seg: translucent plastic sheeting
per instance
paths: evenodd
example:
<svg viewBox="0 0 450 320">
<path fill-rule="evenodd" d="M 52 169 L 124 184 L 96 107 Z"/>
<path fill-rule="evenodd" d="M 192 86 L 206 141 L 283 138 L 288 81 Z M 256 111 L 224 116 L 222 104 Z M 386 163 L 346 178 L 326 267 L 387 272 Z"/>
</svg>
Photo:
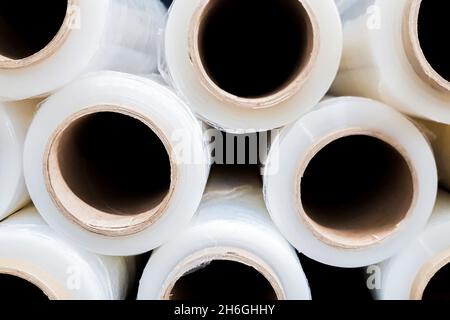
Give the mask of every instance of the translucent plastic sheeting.
<svg viewBox="0 0 450 320">
<path fill-rule="evenodd" d="M 429 137 L 430 141 L 432 142 L 433 150 L 435 154 L 438 170 L 439 180 L 442 186 L 449 190 L 450 190 L 450 125 L 447 125 L 435 122 L 433 121 L 423 120 L 418 122 L 422 127 Z"/>
<path fill-rule="evenodd" d="M 447 13 L 450 7 L 447 1 L 415 0 L 343 0 L 338 2 L 343 22 L 344 36 L 344 50 L 340 70 L 332 89 L 334 95 L 359 95 L 380 100 L 408 114 L 444 123 L 450 123 L 450 63 L 448 59 L 449 53 L 446 38 L 441 36 L 448 31 Z"/>
<path fill-rule="evenodd" d="M 206 300 L 242 298 L 259 300 L 274 299 L 311 299 L 310 290 L 295 250 L 289 244 L 279 233 L 271 222 L 263 201 L 258 173 L 255 180 L 251 175 L 242 172 L 232 177 L 224 171 L 214 172 L 196 217 L 188 229 L 160 248 L 154 251 L 141 278 L 138 299 Z M 253 281 L 258 274 L 258 281 Z"/>
<path fill-rule="evenodd" d="M 34 2 L 25 6 L 22 2 L 4 0 L 0 6 L 0 87 L 0 100 L 18 100 L 48 94 L 65 85 L 80 75 L 89 71 L 112 70 L 140 74 L 155 72 L 157 65 L 157 36 L 162 26 L 166 9 L 159 0 L 56 0 L 58 1 Z"/>
<path fill-rule="evenodd" d="M 15 277 L 28 282 L 40 289 L 49 299 L 66 300 L 113 300 L 126 298 L 130 287 L 133 283 L 135 275 L 134 258 L 105 257 L 90 253 L 62 239 L 40 218 L 34 207 L 27 207 L 21 211 L 0 223 L 0 277 Z"/>
<path fill-rule="evenodd" d="M 380 264 L 377 269 L 372 266 L 368 272 L 371 276 L 370 282 L 377 290 L 373 291 L 375 298 L 380 299 L 392 300 L 425 299 L 439 299 L 448 298 L 449 293 L 448 286 L 448 264 L 450 261 L 450 235 L 448 231 L 450 227 L 450 195 L 442 190 L 439 194 L 437 204 L 431 220 L 425 230 L 416 237 L 406 248 L 389 260 Z"/>
<path fill-rule="evenodd" d="M 333 1 L 325 0 L 285 0 L 215 1 L 195 0 L 189 1 L 177 0 L 171 5 L 166 26 L 160 70 L 195 112 L 207 123 L 219 129 L 235 133 L 246 133 L 273 129 L 292 122 L 311 109 L 327 92 L 336 74 L 341 56 L 342 42 L 341 25 L 337 9 Z"/>
<path fill-rule="evenodd" d="M 325 100 L 313 111 L 294 124 L 282 129 L 269 154 L 268 162 L 264 170 L 264 190 L 266 203 L 273 219 L 284 235 L 298 250 L 311 258 L 323 263 L 340 267 L 359 267 L 377 263 L 390 257 L 406 245 L 425 226 L 434 205 L 437 189 L 437 177 L 435 161 L 429 144 L 420 131 L 406 118 L 396 111 L 378 102 L 362 98 L 344 97 Z"/>
<path fill-rule="evenodd" d="M 19 102 L 11 103 L 0 102 L 0 221 L 4 218 L 25 206 L 30 200 L 23 176 L 23 150 L 26 134 L 34 113 L 37 101 L 23 101 Z"/>
<path fill-rule="evenodd" d="M 188 224 L 200 202 L 209 173 L 209 157 L 203 139 L 202 127 L 187 107 L 173 92 L 153 80 L 114 72 L 101 72 L 87 75 L 66 87 L 43 102 L 30 128 L 25 147 L 25 176 L 31 197 L 44 218 L 52 227 L 92 251 L 109 255 L 133 255 L 149 251 L 161 245 Z"/>
</svg>

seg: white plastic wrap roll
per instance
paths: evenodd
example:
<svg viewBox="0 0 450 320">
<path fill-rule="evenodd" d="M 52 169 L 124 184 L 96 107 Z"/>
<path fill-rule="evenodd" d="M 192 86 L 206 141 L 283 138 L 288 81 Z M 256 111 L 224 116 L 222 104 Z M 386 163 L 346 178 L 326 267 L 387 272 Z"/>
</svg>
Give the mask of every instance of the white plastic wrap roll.
<svg viewBox="0 0 450 320">
<path fill-rule="evenodd" d="M 340 70 L 332 89 L 334 95 L 359 95 L 380 100 L 408 114 L 444 123 L 450 124 L 450 64 L 448 60 L 449 51 L 445 37 L 438 36 L 448 30 L 446 15 L 450 7 L 446 1 L 417 0 L 343 0 L 338 2 L 343 22 L 344 36 L 344 50 Z"/>
<path fill-rule="evenodd" d="M 0 223 L 0 276 L 12 276 L 20 278 L 31 283 L 40 289 L 49 299 L 68 300 L 116 300 L 126 298 L 135 278 L 135 265 L 134 258 L 105 257 L 90 253 L 60 238 L 39 216 L 34 207 L 27 207 L 21 211 Z"/>
<path fill-rule="evenodd" d="M 432 121 L 423 120 L 418 123 L 422 125 L 424 130 L 427 134 L 432 144 L 433 150 L 435 155 L 438 168 L 439 181 L 443 187 L 450 191 L 450 125 L 443 124 Z"/>
<path fill-rule="evenodd" d="M 165 40 L 161 70 L 197 114 L 211 126 L 234 133 L 245 133 L 273 129 L 292 122 L 317 104 L 329 88 L 336 74 L 340 61 L 342 45 L 341 25 L 338 12 L 333 1 L 325 0 L 260 0 L 238 1 L 176 0 L 171 7 L 165 31 Z"/>
<path fill-rule="evenodd" d="M 56 1 L 34 2 L 25 5 L 21 2 L 3 1 L 0 8 L 0 100 L 18 100 L 48 94 L 60 88 L 80 75 L 89 71 L 112 70 L 139 74 L 150 73 L 157 69 L 157 36 L 163 24 L 166 9 L 159 0 L 60 0 Z"/>
<path fill-rule="evenodd" d="M 325 100 L 313 111 L 294 124 L 282 129 L 269 154 L 268 162 L 264 170 L 264 192 L 267 205 L 273 219 L 284 235 L 300 252 L 322 263 L 340 267 L 359 267 L 377 263 L 390 257 L 401 249 L 425 226 L 434 205 L 437 189 L 437 179 L 436 166 L 430 146 L 422 134 L 411 122 L 396 111 L 378 102 L 362 98 L 343 97 Z"/>
<path fill-rule="evenodd" d="M 263 201 L 260 183 L 257 179 L 253 182 L 245 174 L 226 175 L 226 171 L 217 175 L 212 172 L 212 180 L 209 184 L 196 218 L 188 229 L 168 243 L 153 252 L 140 281 L 138 299 L 194 299 L 200 297 L 207 300 L 219 296 L 227 299 L 245 296 L 246 299 L 311 299 L 310 290 L 299 260 L 295 251 L 279 233 L 271 222 Z M 233 262 L 250 268 L 253 273 L 244 273 L 247 277 L 238 272 L 230 273 L 230 269 L 237 270 L 227 263 L 228 268 L 219 269 L 220 263 Z M 260 291 L 262 279 L 249 286 L 249 280 L 256 272 L 263 276 L 268 284 Z M 192 288 L 184 279 L 190 275 L 198 276 Z M 232 284 L 231 293 L 229 283 L 222 284 L 221 279 L 228 279 Z M 204 292 L 198 292 L 207 285 L 211 289 Z M 208 278 L 208 274 L 216 274 L 219 278 Z"/>
<path fill-rule="evenodd" d="M 441 191 L 432 217 L 426 229 L 409 244 L 409 246 L 396 255 L 391 259 L 379 265 L 381 280 L 379 290 L 373 291 L 375 298 L 387 300 L 415 300 L 448 297 L 449 292 L 434 290 L 440 286 L 429 286 L 436 279 L 436 275 L 449 267 L 450 259 L 450 235 L 448 231 L 450 227 L 450 195 L 443 191 Z M 448 282 L 440 287 L 448 289 Z"/>
<path fill-rule="evenodd" d="M 204 145 L 202 128 L 185 104 L 172 91 L 152 80 L 114 72 L 101 72 L 88 75 L 71 84 L 52 96 L 41 105 L 30 128 L 25 147 L 25 179 L 34 203 L 50 226 L 92 251 L 108 255 L 133 255 L 149 251 L 161 245 L 188 224 L 200 202 L 209 173 L 208 149 Z"/>
<path fill-rule="evenodd" d="M 0 102 L 0 221 L 11 214 L 25 206 L 30 200 L 23 176 L 23 150 L 26 134 L 34 113 L 37 101 L 23 101 L 11 103 Z"/>
</svg>

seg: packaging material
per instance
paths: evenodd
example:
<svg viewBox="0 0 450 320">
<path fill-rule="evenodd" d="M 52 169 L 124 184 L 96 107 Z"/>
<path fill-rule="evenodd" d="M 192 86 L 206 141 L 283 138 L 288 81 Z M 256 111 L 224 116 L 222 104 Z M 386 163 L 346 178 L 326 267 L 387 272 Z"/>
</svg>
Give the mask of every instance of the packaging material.
<svg viewBox="0 0 450 320">
<path fill-rule="evenodd" d="M 404 0 L 339 0 L 338 4 L 343 22 L 344 48 L 340 70 L 331 91 L 336 95 L 358 95 L 379 100 L 405 113 L 418 117 L 443 123 L 450 124 L 450 65 L 448 59 L 450 53 L 445 37 L 437 36 L 447 31 L 447 13 L 450 8 L 449 2 L 443 1 Z"/>
<path fill-rule="evenodd" d="M 50 226 L 91 251 L 107 255 L 134 255 L 149 251 L 161 245 L 187 225 L 199 205 L 209 173 L 209 157 L 203 138 L 202 127 L 184 103 L 171 91 L 164 86 L 150 79 L 113 72 L 100 72 L 87 75 L 66 87 L 43 102 L 32 123 L 25 146 L 25 177 L 32 200 Z"/>
<path fill-rule="evenodd" d="M 215 128 L 234 133 L 247 133 L 274 129 L 292 122 L 308 111 L 321 100 L 328 90 L 337 72 L 342 52 L 342 42 L 341 25 L 337 9 L 333 1 L 325 0 L 266 0 L 231 1 L 176 0 L 170 8 L 161 50 L 160 71 L 186 101 L 199 117 Z"/>
<path fill-rule="evenodd" d="M 353 97 L 327 98 L 316 109 L 293 124 L 282 129 L 269 154 L 268 162 L 264 170 L 264 193 L 267 206 L 273 219 L 286 238 L 301 252 L 309 257 L 326 264 L 341 267 L 362 267 L 385 260 L 407 245 L 413 237 L 424 228 L 430 216 L 435 202 L 437 190 L 437 175 L 435 162 L 429 143 L 419 129 L 405 117 L 388 106 L 369 99 Z"/>
<path fill-rule="evenodd" d="M 259 175 L 254 176 L 242 169 L 237 173 L 227 175 L 228 169 L 214 169 L 200 208 L 190 227 L 160 248 L 154 251 L 141 278 L 138 299 L 194 299 L 199 298 L 209 300 L 219 297 L 231 299 L 245 296 L 246 299 L 311 299 L 309 287 L 296 252 L 280 234 L 271 221 L 263 202 Z M 252 272 L 247 271 L 243 277 L 238 267 L 230 265 L 230 261 L 251 268 Z M 265 277 L 252 285 L 247 285 L 256 272 Z M 268 289 L 260 290 L 265 279 L 270 284 Z M 195 276 L 196 282 L 188 281 L 189 275 Z M 206 286 L 211 290 L 203 292 L 197 292 Z M 231 284 L 221 282 L 221 279 L 230 279 Z M 227 264 L 228 268 L 220 268 L 220 263 Z M 208 278 L 212 274 L 219 278 Z"/>
<path fill-rule="evenodd" d="M 162 27 L 166 10 L 163 4 L 158 0 L 55 0 L 42 2 L 33 1 L 25 6 L 22 2 L 3 1 L 0 7 L 0 100 L 20 100 L 32 97 L 46 95 L 62 87 L 82 74 L 90 71 L 111 70 L 138 74 L 153 73 L 157 67 L 157 44 L 158 35 Z"/>
<path fill-rule="evenodd" d="M 37 101 L 33 100 L 10 103 L 4 102 L 0 102 L 0 221 L 16 211 L 24 207 L 30 200 L 25 184 L 23 170 L 23 150 L 26 134 L 34 113 Z"/>
<path fill-rule="evenodd" d="M 373 295 L 376 299 L 385 300 L 401 300 L 440 299 L 448 297 L 448 280 L 445 280 L 445 274 L 448 275 L 448 271 L 450 260 L 450 236 L 448 231 L 450 227 L 450 195 L 444 191 L 440 191 L 435 209 L 432 218 L 424 231 L 414 238 L 406 248 L 389 260 L 384 262 L 378 266 L 372 266 L 368 273 L 371 274 L 370 284 L 374 285 Z"/>
<path fill-rule="evenodd" d="M 114 300 L 125 299 L 135 278 L 135 258 L 108 257 L 92 254 L 71 243 L 66 241 L 60 237 L 43 221 L 34 207 L 29 206 L 0 223 L 0 277 L 11 276 L 20 278 L 29 282 L 40 289 L 49 299 L 62 300 Z"/>
</svg>

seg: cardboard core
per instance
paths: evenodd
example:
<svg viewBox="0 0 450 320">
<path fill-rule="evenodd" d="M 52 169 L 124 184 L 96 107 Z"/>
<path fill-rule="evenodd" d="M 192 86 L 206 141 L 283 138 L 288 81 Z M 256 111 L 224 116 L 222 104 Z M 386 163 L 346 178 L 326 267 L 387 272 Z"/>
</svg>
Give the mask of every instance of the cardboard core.
<svg viewBox="0 0 450 320">
<path fill-rule="evenodd" d="M 405 17 L 404 37 L 405 47 L 407 53 L 410 61 L 416 72 L 422 79 L 437 89 L 446 93 L 450 93 L 450 53 L 445 36 L 450 29 L 447 14 L 450 9 L 450 4 L 446 1 L 422 0 L 409 0 Z"/>
<path fill-rule="evenodd" d="M 450 300 L 450 250 L 446 250 L 433 257 L 422 266 L 411 288 L 411 300 Z"/>
<path fill-rule="evenodd" d="M 0 291 L 0 299 L 3 301 L 34 301 L 32 302 L 41 301 L 47 301 L 51 298 L 45 293 L 46 289 L 44 288 L 40 288 L 37 283 L 33 283 L 30 279 L 22 278 L 22 277 L 7 273 L 0 273 L 0 288 L 2 288 Z"/>
<path fill-rule="evenodd" d="M 62 212 L 86 229 L 98 233 L 111 236 L 117 236 L 136 233 L 144 229 L 157 220 L 164 213 L 173 191 L 174 171 L 169 150 L 169 144 L 157 127 L 143 118 L 124 109 L 111 107 L 100 107 L 86 110 L 68 120 L 58 129 L 49 146 L 44 170 L 47 176 L 47 186 L 52 197 Z"/>
<path fill-rule="evenodd" d="M 242 106 L 255 107 L 268 107 L 273 106 L 289 98 L 296 93 L 307 79 L 318 53 L 318 28 L 315 18 L 307 5 L 300 0 L 217 0 L 213 1 L 205 1 L 194 18 L 191 33 L 190 56 L 203 84 L 213 94 L 219 99 Z"/>
<path fill-rule="evenodd" d="M 411 169 L 410 162 L 399 147 L 395 147 L 380 136 L 353 133 L 349 135 L 344 132 L 344 136 L 333 136 L 327 139 L 309 154 L 309 158 L 301 166 L 298 182 L 299 209 L 301 217 L 317 238 L 330 245 L 347 249 L 367 247 L 379 243 L 396 232 L 401 222 L 406 219 L 415 201 L 415 175 Z"/>
<path fill-rule="evenodd" d="M 72 6 L 77 4 L 79 0 L 28 1 L 25 3 L 21 1 L 4 0 L 0 2 L 0 68 L 10 69 L 24 67 L 42 60 L 54 53 L 70 31 L 70 25 L 73 13 Z"/>
<path fill-rule="evenodd" d="M 280 300 L 284 299 L 284 293 L 277 277 L 267 264 L 256 257 L 249 253 L 238 250 L 229 250 L 225 248 L 214 248 L 207 249 L 192 256 L 181 262 L 167 279 L 167 284 L 164 284 L 163 299 L 170 300 L 211 301 L 228 300 Z"/>
</svg>

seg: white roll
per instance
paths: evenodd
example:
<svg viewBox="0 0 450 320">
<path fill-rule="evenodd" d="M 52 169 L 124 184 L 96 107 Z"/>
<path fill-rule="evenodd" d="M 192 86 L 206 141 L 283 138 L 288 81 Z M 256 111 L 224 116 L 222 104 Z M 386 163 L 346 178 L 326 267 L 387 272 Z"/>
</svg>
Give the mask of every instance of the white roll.
<svg viewBox="0 0 450 320">
<path fill-rule="evenodd" d="M 450 125 L 442 124 L 437 122 L 425 120 L 419 121 L 419 125 L 423 126 L 422 128 L 427 134 L 432 145 L 436 160 L 438 169 L 439 180 L 441 185 L 450 191 Z"/>
<path fill-rule="evenodd" d="M 246 133 L 273 129 L 290 123 L 311 109 L 327 92 L 336 74 L 341 56 L 342 42 L 341 25 L 337 9 L 333 1 L 326 0 L 210 1 L 204 0 L 178 1 L 171 6 L 165 32 L 165 42 L 161 70 L 197 114 L 211 126 L 234 133 Z"/>
<path fill-rule="evenodd" d="M 208 153 L 203 141 L 202 128 L 185 104 L 172 92 L 162 85 L 152 80 L 114 72 L 102 72 L 87 75 L 52 96 L 42 104 L 30 128 L 25 147 L 25 178 L 33 201 L 49 225 L 88 249 L 106 255 L 134 255 L 149 251 L 161 245 L 188 224 L 200 202 L 209 173 Z"/>
<path fill-rule="evenodd" d="M 0 102 L 0 199 L 0 221 L 16 211 L 24 207 L 30 200 L 25 184 L 23 173 L 23 150 L 26 134 L 34 113 L 37 102 L 33 100 L 10 103 Z"/>
<path fill-rule="evenodd" d="M 416 300 L 425 299 L 448 298 L 448 291 L 441 291 L 438 289 L 448 288 L 448 282 L 443 284 L 440 288 L 438 283 L 432 283 L 439 280 L 439 274 L 448 273 L 450 258 L 450 235 L 448 231 L 450 227 L 450 195 L 444 191 L 441 191 L 432 217 L 425 230 L 417 236 L 414 240 L 410 242 L 409 246 L 396 255 L 391 259 L 379 265 L 378 274 L 381 280 L 378 289 L 373 291 L 375 299 L 384 300 Z M 378 276 L 373 273 L 374 267 L 371 268 L 373 276 Z"/>
<path fill-rule="evenodd" d="M 264 169 L 264 191 L 266 203 L 273 219 L 284 235 L 300 252 L 322 263 L 340 267 L 359 267 L 377 263 L 390 257 L 401 249 L 425 226 L 434 205 L 437 189 L 437 179 L 436 166 L 430 146 L 423 135 L 410 121 L 394 110 L 378 102 L 362 98 L 344 97 L 326 100 L 319 105 L 318 109 L 305 116 L 296 123 L 281 130 L 276 142 L 270 151 L 267 165 Z"/>
<path fill-rule="evenodd" d="M 66 300 L 112 300 L 125 299 L 133 283 L 135 274 L 135 265 L 134 258 L 105 257 L 90 253 L 60 238 L 39 216 L 35 208 L 30 206 L 0 223 L 0 277 L 16 277 L 31 283 L 42 291 L 49 299 Z"/>
<path fill-rule="evenodd" d="M 377 99 L 397 108 L 404 113 L 427 119 L 450 124 L 450 65 L 448 61 L 449 53 L 446 38 L 438 35 L 443 34 L 448 30 L 447 21 L 448 3 L 444 1 L 416 0 L 343 0 L 339 2 L 344 32 L 344 50 L 340 70 L 332 89 L 334 95 L 356 95 Z"/>
<path fill-rule="evenodd" d="M 209 184 L 196 217 L 189 228 L 166 244 L 153 252 L 140 281 L 138 299 L 202 299 L 210 300 L 218 296 L 227 299 L 245 296 L 246 299 L 311 299 L 309 286 L 296 252 L 279 233 L 271 222 L 263 201 L 260 183 L 248 179 L 247 173 L 226 176 L 226 171 L 216 176 L 213 174 L 213 181 Z M 250 283 L 256 273 L 261 278 L 256 282 Z M 189 283 L 189 275 L 197 277 L 194 283 Z M 199 293 L 206 285 L 209 289 Z M 260 282 L 266 282 L 265 286 Z"/>
<path fill-rule="evenodd" d="M 139 74 L 150 73 L 157 69 L 157 37 L 164 20 L 166 9 L 159 0 L 60 0 L 56 1 L 35 2 L 25 5 L 21 2 L 3 1 L 0 8 L 0 100 L 18 100 L 48 94 L 60 88 L 80 75 L 89 71 L 112 70 Z"/>
</svg>

